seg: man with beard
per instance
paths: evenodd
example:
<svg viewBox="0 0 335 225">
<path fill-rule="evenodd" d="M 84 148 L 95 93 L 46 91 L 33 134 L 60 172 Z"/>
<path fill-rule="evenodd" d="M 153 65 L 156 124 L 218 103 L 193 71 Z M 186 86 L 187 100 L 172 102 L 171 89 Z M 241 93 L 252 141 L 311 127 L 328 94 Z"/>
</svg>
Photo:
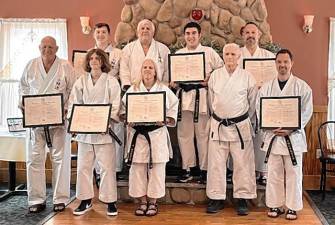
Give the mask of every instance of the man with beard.
<svg viewBox="0 0 335 225">
<path fill-rule="evenodd" d="M 291 71 L 293 63 L 293 57 L 291 52 L 286 49 L 281 49 L 276 56 L 276 65 L 278 73 L 276 78 L 265 83 L 260 89 L 256 104 L 257 113 L 259 116 L 260 110 L 259 106 L 261 97 L 296 96 L 301 96 L 301 129 L 295 130 L 286 130 L 279 128 L 272 130 L 266 130 L 263 134 L 263 143 L 262 150 L 267 151 L 266 158 L 268 161 L 268 181 L 266 187 L 266 204 L 269 208 L 268 216 L 273 218 L 277 217 L 285 212 L 284 205 L 288 208 L 285 219 L 292 220 L 298 219 L 296 211 L 303 209 L 302 192 L 302 160 L 303 152 L 307 152 L 307 146 L 304 128 L 310 119 L 313 113 L 312 90 L 306 82 L 293 75 Z"/>
<path fill-rule="evenodd" d="M 243 65 L 243 59 L 258 58 L 275 58 L 275 55 L 271 52 L 265 49 L 259 47 L 259 39 L 261 35 L 261 32 L 256 24 L 252 22 L 248 22 L 244 27 L 242 31 L 242 37 L 244 41 L 245 46 L 241 48 L 241 56 L 239 65 L 242 69 Z M 267 169 L 264 163 L 265 153 L 260 150 L 261 146 L 261 134 L 256 125 L 257 123 L 256 114 L 251 117 L 252 124 L 254 125 L 255 135 L 253 139 L 255 155 L 255 164 L 256 176 L 259 184 L 264 185 L 266 184 L 266 175 Z"/>
</svg>

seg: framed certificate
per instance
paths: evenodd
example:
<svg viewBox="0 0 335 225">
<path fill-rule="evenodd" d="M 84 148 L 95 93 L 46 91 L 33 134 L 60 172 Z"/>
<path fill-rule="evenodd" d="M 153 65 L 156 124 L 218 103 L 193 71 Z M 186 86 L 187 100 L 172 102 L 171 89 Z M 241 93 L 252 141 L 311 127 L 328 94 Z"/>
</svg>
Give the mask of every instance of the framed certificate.
<svg viewBox="0 0 335 225">
<path fill-rule="evenodd" d="M 72 62 L 75 70 L 78 71 L 85 72 L 83 67 L 84 65 L 85 59 L 87 52 L 88 51 L 80 50 L 73 50 L 72 58 Z"/>
<path fill-rule="evenodd" d="M 70 133 L 81 133 L 88 134 L 107 133 L 108 129 L 109 120 L 111 112 L 111 104 L 74 104 L 72 109 L 68 131 Z"/>
<path fill-rule="evenodd" d="M 23 126 L 23 118 L 7 118 L 8 131 L 11 132 L 20 132 L 25 131 L 25 128 Z"/>
<path fill-rule="evenodd" d="M 246 58 L 248 59 L 243 59 L 243 69 L 244 69 L 251 73 L 254 77 L 256 81 L 256 86 L 260 87 L 267 81 L 274 79 L 277 75 L 277 71 L 276 67 L 275 58 Z"/>
<path fill-rule="evenodd" d="M 161 122 L 165 123 L 166 117 L 166 92 L 139 92 L 135 93 L 126 93 L 126 123 L 133 123 L 137 125 L 149 125 L 156 124 L 156 122 Z"/>
<path fill-rule="evenodd" d="M 205 66 L 205 52 L 197 52 L 195 53 L 188 53 L 170 54 L 168 55 L 169 75 L 169 81 L 186 83 L 189 82 L 200 82 L 204 80 L 206 75 Z"/>
<path fill-rule="evenodd" d="M 293 130 L 301 128 L 301 96 L 287 96 L 283 97 L 260 97 L 260 129 L 273 129 L 282 128 L 288 130 Z"/>
<path fill-rule="evenodd" d="M 63 93 L 58 93 L 56 94 L 34 95 L 27 95 L 22 97 L 23 107 L 24 105 L 23 118 L 23 127 L 40 127 L 51 126 L 64 125 L 64 110 Z"/>
</svg>

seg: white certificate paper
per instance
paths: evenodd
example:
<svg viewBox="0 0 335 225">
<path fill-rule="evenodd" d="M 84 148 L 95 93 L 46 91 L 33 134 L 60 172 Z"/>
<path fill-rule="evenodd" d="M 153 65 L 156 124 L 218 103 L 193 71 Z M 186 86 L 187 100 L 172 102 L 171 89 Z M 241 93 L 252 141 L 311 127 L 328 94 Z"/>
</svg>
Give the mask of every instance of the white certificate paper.
<svg viewBox="0 0 335 225">
<path fill-rule="evenodd" d="M 126 93 L 126 111 L 127 123 L 148 123 L 165 122 L 166 113 L 165 112 L 165 98 L 166 92 L 143 92 L 139 93 Z"/>
<path fill-rule="evenodd" d="M 111 110 L 111 104 L 96 104 L 92 105 L 84 104 L 74 104 L 71 115 L 70 120 L 68 131 L 70 133 L 91 133 L 89 134 L 98 133 L 107 133 L 108 126 Z"/>
<path fill-rule="evenodd" d="M 205 56 L 204 52 L 199 52 L 195 53 L 187 53 L 173 54 L 169 54 L 168 58 L 169 62 L 169 77 L 170 81 L 177 82 L 197 82 L 202 81 L 204 80 L 206 75 L 205 68 Z"/>
<path fill-rule="evenodd" d="M 274 129 L 279 128 L 288 129 L 292 129 L 292 130 L 301 128 L 301 105 L 300 107 L 301 100 L 300 96 L 288 96 L 286 97 L 261 97 L 260 102 L 260 125 L 261 129 Z"/>
<path fill-rule="evenodd" d="M 87 53 L 86 51 L 78 50 L 73 50 L 72 60 L 75 71 L 80 74 L 84 74 L 85 73 L 84 66 L 85 58 Z"/>
<path fill-rule="evenodd" d="M 277 75 L 277 71 L 275 62 L 275 58 L 270 58 L 272 59 L 267 58 L 263 59 L 261 58 L 258 58 L 254 59 L 244 59 L 243 62 L 243 68 L 249 72 L 253 75 L 256 81 L 256 86 L 260 87 L 267 81 L 274 79 Z"/>
<path fill-rule="evenodd" d="M 23 127 L 37 127 L 53 125 L 63 125 L 64 123 L 63 95 L 60 93 L 56 94 L 36 95 L 31 95 L 23 96 L 23 103 L 24 107 L 23 118 Z"/>
</svg>

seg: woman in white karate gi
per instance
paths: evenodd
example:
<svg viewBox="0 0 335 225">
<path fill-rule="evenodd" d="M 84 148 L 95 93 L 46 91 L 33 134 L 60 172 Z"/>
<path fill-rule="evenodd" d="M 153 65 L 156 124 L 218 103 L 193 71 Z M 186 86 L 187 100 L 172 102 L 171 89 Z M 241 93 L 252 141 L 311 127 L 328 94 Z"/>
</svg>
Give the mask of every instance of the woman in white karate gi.
<svg viewBox="0 0 335 225">
<path fill-rule="evenodd" d="M 81 202 L 77 209 L 73 211 L 73 215 L 83 215 L 93 207 L 91 201 L 94 196 L 93 183 L 93 175 L 94 161 L 97 161 L 101 169 L 101 182 L 99 192 L 99 200 L 108 204 L 107 215 L 113 216 L 117 215 L 117 209 L 115 204 L 117 200 L 117 190 L 115 165 L 116 161 L 115 142 L 109 134 L 78 134 L 76 138 L 78 142 L 78 160 L 77 177 L 76 196 Z M 76 82 L 71 93 L 69 105 L 69 115 L 71 115 L 73 104 L 112 104 L 110 123 L 109 125 L 111 129 L 118 119 L 118 115 L 120 103 L 120 87 L 117 80 L 113 77 L 108 75 L 111 67 L 106 54 L 102 49 L 92 49 L 87 53 L 84 66 L 87 73 L 79 78 Z"/>
<path fill-rule="evenodd" d="M 127 143 L 126 149 L 128 150 L 125 158 L 129 165 L 131 165 L 129 173 L 129 196 L 139 199 L 140 203 L 138 207 L 135 211 L 135 215 L 140 216 L 153 216 L 157 214 L 158 208 L 156 200 L 165 195 L 165 170 L 166 164 L 172 156 L 172 150 L 168 131 L 166 126 L 175 126 L 178 107 L 178 99 L 171 90 L 157 79 L 157 64 L 151 59 L 145 59 L 142 65 L 141 72 L 141 80 L 129 88 L 122 100 L 123 104 L 123 111 L 126 104 L 126 97 L 127 93 L 136 92 L 148 92 L 164 91 L 166 94 L 166 123 L 158 122 L 152 126 L 134 126 L 134 124 L 129 124 Z"/>
</svg>

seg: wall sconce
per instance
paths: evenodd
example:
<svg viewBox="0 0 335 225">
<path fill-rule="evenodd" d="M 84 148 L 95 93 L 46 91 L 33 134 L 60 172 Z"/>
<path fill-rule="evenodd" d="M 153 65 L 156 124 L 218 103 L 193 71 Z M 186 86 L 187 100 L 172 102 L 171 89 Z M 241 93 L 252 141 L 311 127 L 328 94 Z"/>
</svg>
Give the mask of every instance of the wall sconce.
<svg viewBox="0 0 335 225">
<path fill-rule="evenodd" d="M 83 34 L 89 35 L 88 34 L 90 33 L 91 29 L 90 25 L 89 24 L 89 20 L 90 18 L 86 16 L 82 16 L 81 18 L 80 16 L 80 21 L 82 29 Z"/>
<path fill-rule="evenodd" d="M 312 27 L 314 16 L 315 15 L 304 15 L 304 20 L 303 31 L 307 34 L 311 32 L 312 32 Z"/>
</svg>

